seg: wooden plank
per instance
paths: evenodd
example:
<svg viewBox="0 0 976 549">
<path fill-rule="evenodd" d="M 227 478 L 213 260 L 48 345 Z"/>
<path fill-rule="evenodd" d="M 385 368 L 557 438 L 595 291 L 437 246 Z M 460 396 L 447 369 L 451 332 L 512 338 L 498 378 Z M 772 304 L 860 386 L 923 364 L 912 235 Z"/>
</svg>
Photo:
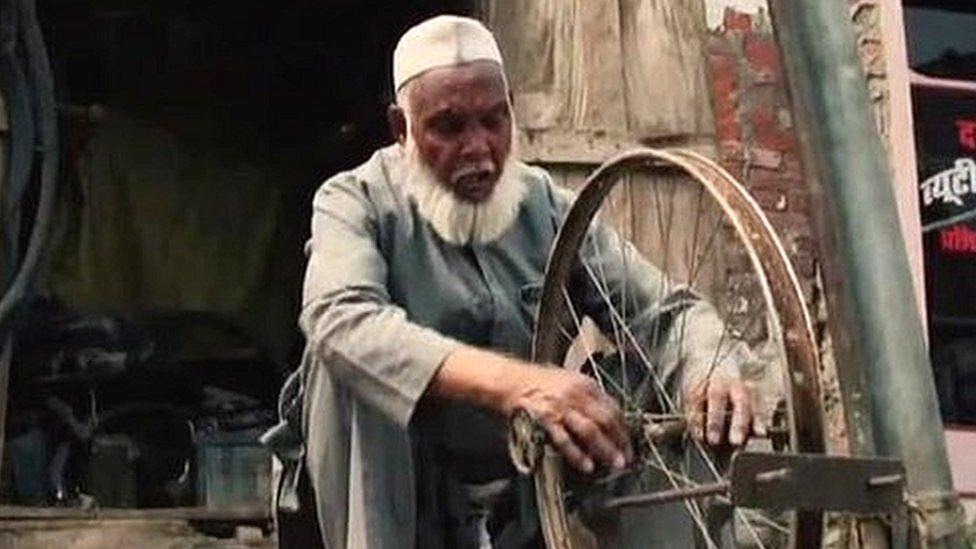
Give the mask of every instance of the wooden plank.
<svg viewBox="0 0 976 549">
<path fill-rule="evenodd" d="M 277 546 L 268 523 L 235 524 L 220 524 L 218 529 L 198 528 L 183 520 L 124 520 L 112 521 L 36 520 L 0 522 L 0 548 L 31 549 L 71 548 L 75 549 L 118 548 L 157 549 L 192 548 L 205 549 L 271 549 Z M 209 529 L 213 535 L 206 534 Z"/>
<path fill-rule="evenodd" d="M 648 146 L 659 147 L 679 147 L 692 150 L 710 157 L 714 156 L 714 142 L 709 136 L 693 135 L 678 135 L 662 138 L 636 140 L 621 132 L 595 130 L 556 128 L 541 130 L 534 130 L 530 128 L 519 128 L 517 155 L 525 162 L 551 165 L 562 164 L 588 164 L 595 168 L 613 156 L 636 147 Z"/>
<path fill-rule="evenodd" d="M 523 128 L 542 129 L 567 125 L 570 51 L 572 27 L 571 22 L 573 3 L 565 0 L 491 0 L 486 19 L 489 26 L 495 34 L 502 52 L 512 91 L 519 126 Z"/>
<path fill-rule="evenodd" d="M 624 77 L 629 132 L 634 137 L 640 139 L 679 135 L 711 135 L 714 131 L 704 52 L 705 19 L 702 0 L 618 0 L 622 31 L 621 36 Z"/>
<path fill-rule="evenodd" d="M 518 155 L 524 161 L 532 163 L 559 164 L 589 164 L 594 168 L 612 156 L 639 145 L 640 144 L 629 140 L 623 134 L 566 129 L 534 130 L 524 128 L 519 132 Z"/>
<path fill-rule="evenodd" d="M 634 183 L 630 199 L 633 212 L 633 241 L 638 250 L 653 263 L 665 271 L 674 282 L 684 284 L 692 283 L 697 290 L 701 291 L 718 304 L 726 294 L 724 286 L 719 283 L 725 279 L 725 253 L 729 251 L 716 204 L 700 185 L 694 184 L 687 176 L 676 174 L 671 175 L 640 173 L 632 176 Z"/>
<path fill-rule="evenodd" d="M 702 150 L 713 147 L 714 132 L 709 89 L 706 78 L 704 47 L 704 11 L 701 0 L 492 0 L 486 10 L 488 23 L 497 36 L 505 58 L 520 135 L 521 157 L 530 162 L 557 163 L 601 163 L 614 154 L 638 145 L 694 147 Z"/>
<path fill-rule="evenodd" d="M 266 505 L 248 505 L 224 508 L 191 507 L 143 509 L 103 508 L 93 509 L 42 507 L 0 506 L 0 521 L 51 520 L 184 520 L 201 521 L 236 522 L 263 522 L 271 519 L 270 508 Z"/>
<path fill-rule="evenodd" d="M 569 66 L 571 73 L 569 93 L 570 127 L 577 129 L 587 129 L 627 131 L 627 114 L 622 83 L 623 77 L 623 52 L 621 48 L 621 24 L 618 0 L 577 0 L 572 18 L 572 56 Z"/>
</svg>

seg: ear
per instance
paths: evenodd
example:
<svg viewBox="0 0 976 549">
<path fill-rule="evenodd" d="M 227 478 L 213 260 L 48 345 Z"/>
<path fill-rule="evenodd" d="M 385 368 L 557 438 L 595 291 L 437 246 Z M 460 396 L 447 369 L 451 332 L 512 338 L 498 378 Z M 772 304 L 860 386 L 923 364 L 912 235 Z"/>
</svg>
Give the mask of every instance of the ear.
<svg viewBox="0 0 976 549">
<path fill-rule="evenodd" d="M 391 103 L 387 110 L 387 119 L 391 135 L 395 138 L 396 141 L 402 145 L 406 142 L 407 123 L 406 118 L 406 114 L 402 108 L 394 103 Z"/>
</svg>

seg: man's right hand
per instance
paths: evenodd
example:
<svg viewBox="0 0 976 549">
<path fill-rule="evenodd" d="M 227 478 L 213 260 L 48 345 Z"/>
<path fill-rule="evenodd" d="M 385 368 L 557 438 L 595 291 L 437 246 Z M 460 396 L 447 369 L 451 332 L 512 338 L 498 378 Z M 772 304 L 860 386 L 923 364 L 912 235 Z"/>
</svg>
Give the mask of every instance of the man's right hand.
<svg viewBox="0 0 976 549">
<path fill-rule="evenodd" d="M 515 385 L 507 402 L 503 406 L 503 411 L 509 416 L 517 409 L 524 409 L 541 424 L 548 434 L 550 443 L 560 451 L 565 458 L 579 470 L 591 474 L 597 462 L 614 469 L 623 469 L 632 459 L 631 443 L 620 408 L 614 400 L 602 391 L 594 380 L 582 374 L 564 369 L 525 364 L 517 368 Z"/>
<path fill-rule="evenodd" d="M 630 439 L 620 408 L 613 399 L 601 391 L 595 381 L 583 374 L 559 368 L 538 366 L 486 351 L 466 347 L 459 349 L 448 356 L 432 383 L 429 390 L 434 396 L 472 401 L 493 408 L 509 417 L 516 409 L 524 409 L 538 421 L 547 432 L 550 442 L 576 468 L 585 473 L 592 473 L 597 463 L 613 469 L 623 469 L 633 456 Z"/>
</svg>

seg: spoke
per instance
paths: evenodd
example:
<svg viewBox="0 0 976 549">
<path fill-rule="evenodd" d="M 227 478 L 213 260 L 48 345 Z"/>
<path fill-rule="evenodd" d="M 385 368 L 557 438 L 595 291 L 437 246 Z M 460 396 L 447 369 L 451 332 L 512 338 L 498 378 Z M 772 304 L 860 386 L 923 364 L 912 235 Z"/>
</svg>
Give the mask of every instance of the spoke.
<svg viewBox="0 0 976 549">
<path fill-rule="evenodd" d="M 694 219 L 695 219 L 692 234 L 692 240 L 689 247 L 688 254 L 687 263 L 689 267 L 689 276 L 694 269 L 694 265 L 697 257 L 697 244 L 702 212 L 702 207 L 705 190 L 703 186 L 699 186 L 697 195 L 696 208 Z"/>
<path fill-rule="evenodd" d="M 613 330 L 615 343 L 623 374 L 623 386 L 628 389 L 629 385 L 626 375 L 627 364 L 626 363 L 626 356 L 620 335 L 620 330 L 615 321 L 611 320 L 610 324 Z M 607 278 L 602 253 L 597 239 L 591 235 L 586 238 L 594 252 L 599 269 L 602 276 L 602 283 L 603 281 L 602 291 L 609 293 L 609 286 Z M 623 276 L 626 280 L 626 271 Z M 598 284 L 595 280 L 593 284 Z"/>
<path fill-rule="evenodd" d="M 666 231 L 667 238 L 664 241 L 664 258 L 662 270 L 662 273 L 668 273 L 671 257 L 671 230 L 674 213 L 674 205 L 675 189 L 673 186 L 669 195 L 668 212 Z"/>
<path fill-rule="evenodd" d="M 618 243 L 623 265 L 622 298 L 621 296 L 622 310 L 622 317 L 627 320 L 629 316 L 628 310 L 630 295 L 630 257 L 636 251 L 630 242 L 631 238 L 619 238 Z M 633 183 L 628 173 L 625 189 L 626 202 L 628 210 L 629 236 L 636 235 L 636 229 L 634 223 L 634 204 Z M 623 353 L 624 367 L 626 372 L 626 353 Z"/>
<path fill-rule="evenodd" d="M 626 244 L 629 240 L 628 236 L 618 232 L 617 239 L 620 250 L 622 269 L 620 273 L 621 278 L 620 285 L 620 301 L 622 316 L 625 319 L 629 318 L 627 313 L 628 305 L 628 286 L 629 282 L 628 251 Z M 626 358 L 626 353 L 620 348 L 619 331 L 614 325 L 614 330 L 617 334 L 619 355 L 623 383 L 624 387 L 630 388 L 628 377 Z M 622 183 L 624 192 L 625 202 L 629 208 L 631 205 L 629 191 L 631 187 L 631 181 L 629 173 Z M 615 205 L 611 202 L 612 216 L 615 212 Z"/>
<path fill-rule="evenodd" d="M 728 345 L 723 354 L 719 355 L 726 336 L 731 333 L 731 323 L 722 318 L 724 326 L 723 330 L 719 343 L 716 347 L 707 378 L 709 379 L 717 366 L 726 360 L 736 347 L 736 344 L 746 344 L 742 339 L 736 338 L 731 338 Z M 748 334 L 757 321 L 764 317 L 763 313 L 764 307 L 750 312 L 747 322 L 743 328 L 742 333 Z M 737 292 L 733 294 L 733 299 L 740 294 Z M 730 301 L 734 302 L 735 298 Z"/>
<path fill-rule="evenodd" d="M 698 262 L 694 269 L 692 269 L 690 279 L 688 282 L 689 286 L 693 286 L 697 280 L 699 274 L 704 263 L 704 258 L 710 255 L 714 246 L 721 228 L 722 227 L 721 216 L 716 216 L 716 219 L 701 256 L 702 260 Z"/>
<path fill-rule="evenodd" d="M 789 528 L 781 523 L 767 516 L 760 511 L 752 509 L 741 509 L 737 508 L 736 511 L 743 519 L 748 526 L 753 521 L 763 524 L 783 534 L 789 534 L 790 532 Z M 755 533 L 756 541 L 762 546 L 764 546 L 759 538 L 758 533 Z M 746 517 L 751 514 L 751 518 Z"/>
<path fill-rule="evenodd" d="M 781 533 L 789 535 L 789 528 L 767 516 L 760 511 L 749 509 L 735 508 L 734 511 L 740 517 L 750 530 L 751 534 L 760 547 L 765 547 L 758 533 L 751 527 L 752 521 L 758 522 L 776 530 Z M 665 465 L 655 463 L 647 458 L 642 461 L 643 466 L 656 470 L 666 475 L 670 475 L 683 483 L 683 487 L 697 487 L 703 484 L 675 469 L 670 468 Z M 731 504 L 731 502 L 727 497 L 719 496 L 715 498 L 725 504 Z"/>
<path fill-rule="evenodd" d="M 722 346 L 728 335 L 731 331 L 729 323 L 723 321 L 723 328 L 718 343 L 715 348 L 714 354 L 707 373 L 704 379 L 706 381 L 710 380 L 719 362 L 719 356 Z M 724 355 L 722 355 L 722 359 L 728 356 L 728 352 Z"/>
<path fill-rule="evenodd" d="M 627 406 L 635 407 L 627 394 L 613 378 L 614 377 L 595 361 L 594 354 L 583 334 L 582 326 L 582 322 L 572 304 L 571 299 L 565 287 L 563 287 L 563 294 L 569 308 L 575 324 L 577 328 L 578 338 L 583 344 L 587 359 L 593 369 L 595 378 L 600 387 L 602 392 L 606 393 L 605 381 L 618 391 L 627 402 L 623 403 Z"/>
<path fill-rule="evenodd" d="M 606 305 L 611 318 L 615 318 L 620 325 L 621 330 L 637 353 L 649 375 L 653 383 L 653 387 L 658 391 L 658 395 L 673 412 L 678 410 L 673 400 L 669 396 L 652 363 L 648 358 L 629 326 L 619 315 L 610 298 L 604 290 L 604 289 L 595 284 L 600 295 Z M 584 263 L 584 268 L 591 280 L 595 280 L 595 276 L 589 266 Z"/>
<path fill-rule="evenodd" d="M 654 382 L 654 386 L 660 393 L 669 408 L 673 411 L 677 411 L 677 407 L 668 394 L 654 367 L 628 325 L 623 320 L 619 318 L 619 313 L 613 305 L 608 295 L 598 285 L 597 290 L 608 309 L 608 313 L 613 317 L 616 317 L 621 326 L 622 331 L 644 364 Z M 591 279 L 595 279 L 592 269 L 584 263 L 584 268 Z"/>
<path fill-rule="evenodd" d="M 607 308 L 607 315 L 620 362 L 623 387 L 596 361 L 587 341 L 583 340 L 588 360 L 597 378 L 617 388 L 632 407 L 633 403 L 629 390 L 626 349 L 629 343 L 646 369 L 650 386 L 669 410 L 678 413 L 676 402 L 669 393 L 659 373 L 635 335 L 629 323 L 629 242 L 621 237 L 618 243 L 623 272 L 622 279 L 611 285 L 600 240 L 591 234 L 586 237 L 596 263 L 595 267 L 582 260 L 586 273 Z M 723 226 L 722 215 L 716 215 L 711 228 L 705 230 L 706 221 L 702 219 L 704 188 L 699 186 L 696 202 L 696 212 L 687 265 L 689 287 L 693 288 L 715 250 Z M 671 230 L 674 217 L 674 188 L 672 190 L 665 215 L 658 185 L 653 185 L 653 191 L 660 242 L 663 246 L 664 264 L 658 299 L 660 303 L 673 286 L 667 270 L 671 260 Z M 736 298 L 742 290 L 736 285 L 727 303 L 716 303 L 716 315 L 720 306 L 728 311 L 718 315 L 722 322 L 722 329 L 705 378 L 710 379 L 716 370 L 738 347 L 739 339 L 732 336 L 735 330 L 731 321 L 735 313 Z M 660 450 L 652 441 L 648 441 L 654 459 L 642 458 L 640 467 L 661 472 L 674 489 L 697 486 L 701 484 L 679 470 L 668 466 Z M 755 526 L 763 524 L 778 532 L 789 534 L 788 528 L 758 511 L 735 508 L 732 515 L 740 520 L 758 547 L 766 548 Z M 717 548 L 720 540 L 712 539 L 698 501 L 689 498 L 684 505 L 709 548 Z M 685 453 L 686 457 L 695 452 L 709 475 L 718 481 L 723 478 L 709 453 L 697 439 L 691 438 L 691 446 Z M 686 335 L 689 322 L 687 314 L 680 314 L 681 318 L 670 329 L 678 329 L 677 335 L 669 335 L 666 339 L 677 340 L 678 360 L 683 360 Z M 747 317 L 736 317 L 736 326 L 745 326 L 747 335 L 763 315 L 764 307 L 753 308 L 751 301 Z M 652 320 L 652 350 L 661 345 L 662 332 L 659 317 Z M 565 288 L 563 292 L 578 330 L 583 326 Z M 699 252 L 699 241 L 707 233 L 703 249 Z M 619 306 L 614 305 L 615 298 L 619 298 Z"/>
<path fill-rule="evenodd" d="M 661 210 L 660 185 L 653 184 L 656 218 L 658 229 L 658 240 L 660 244 L 663 255 L 663 264 L 660 269 L 662 274 L 662 284 L 657 297 L 657 302 L 661 302 L 666 294 L 670 291 L 670 280 L 667 276 L 670 257 L 670 237 L 671 215 L 673 212 L 673 199 L 674 193 L 672 192 L 670 196 L 671 206 L 669 209 L 667 231 L 664 224 L 664 217 Z M 653 340 L 652 347 L 657 348 L 659 344 L 659 330 L 655 329 L 653 335 Z"/>
<path fill-rule="evenodd" d="M 640 358 L 648 368 L 654 385 L 662 399 L 668 405 L 671 410 L 676 411 L 678 408 L 672 398 L 667 391 L 659 377 L 654 370 L 652 365 L 642 347 L 628 326 L 623 325 L 622 329 Z M 715 464 L 708 458 L 704 448 L 698 440 L 692 437 L 691 441 L 707 465 L 714 479 L 718 481 L 721 477 Z M 611 303 L 606 295 L 601 293 L 604 300 L 608 306 L 611 314 L 617 314 Z M 584 265 L 590 277 L 594 276 L 588 265 Z"/>
<path fill-rule="evenodd" d="M 697 272 L 696 263 L 699 259 L 703 265 L 707 256 L 698 257 L 697 248 L 698 237 L 702 214 L 702 206 L 705 190 L 704 186 L 699 186 L 698 191 L 692 240 L 689 250 L 689 257 L 687 261 L 688 269 L 688 287 L 693 289 L 697 275 L 692 275 Z M 678 356 L 684 355 L 684 345 L 687 322 L 687 315 L 682 315 L 680 328 L 678 334 Z"/>
<path fill-rule="evenodd" d="M 687 487 L 701 484 L 686 475 L 668 467 L 656 446 L 652 441 L 647 441 L 659 463 L 657 465 L 647 459 L 643 460 L 644 465 L 651 467 L 663 473 L 675 489 L 680 487 L 676 481 L 683 481 Z M 709 454 L 699 442 L 692 437 L 694 449 L 713 477 L 718 481 L 722 478 Z M 765 545 L 755 528 L 741 509 L 735 509 L 734 513 L 741 518 L 749 534 L 760 548 L 765 549 Z M 698 527 L 703 528 L 700 512 L 696 502 L 688 500 L 686 506 L 690 514 Z M 772 527 L 779 529 L 784 528 L 770 519 L 758 513 L 753 512 L 754 517 L 758 517 Z M 631 339 L 634 346 L 642 352 L 629 328 L 625 328 L 626 334 Z M 702 532 L 706 541 L 713 546 L 715 545 L 705 528 Z M 655 373 L 650 372 L 656 382 L 660 382 Z M 664 390 L 664 397 L 670 398 Z M 647 363 L 646 357 L 641 358 Z"/>
<path fill-rule="evenodd" d="M 594 353 L 590 347 L 583 332 L 581 319 L 579 317 L 565 287 L 563 287 L 563 296 L 577 330 L 577 336 L 575 340 L 579 341 L 583 344 L 587 362 L 589 362 L 593 369 L 595 378 L 601 389 L 601 391 L 606 392 L 601 375 L 600 376 L 599 367 L 596 363 L 593 357 Z"/>
<path fill-rule="evenodd" d="M 663 236 L 664 232 L 663 221 L 663 217 L 661 213 L 659 185 L 653 184 L 652 186 L 655 209 L 655 220 L 658 231 L 658 242 L 661 244 L 663 252 Z M 665 289 L 670 282 L 666 277 L 666 271 L 662 270 L 662 287 L 657 297 L 658 303 L 662 299 L 665 293 Z M 659 330 L 656 322 L 655 322 L 652 339 L 652 348 L 657 348 L 659 343 L 658 338 Z"/>
<path fill-rule="evenodd" d="M 718 545 L 712 540 L 697 501 L 687 499 L 683 501 L 692 519 L 710 548 L 718 549 Z M 680 488 L 677 478 L 665 464 L 663 457 L 658 450 L 656 445 L 652 443 L 650 447 L 661 468 L 661 470 L 665 475 L 674 488 Z"/>
</svg>

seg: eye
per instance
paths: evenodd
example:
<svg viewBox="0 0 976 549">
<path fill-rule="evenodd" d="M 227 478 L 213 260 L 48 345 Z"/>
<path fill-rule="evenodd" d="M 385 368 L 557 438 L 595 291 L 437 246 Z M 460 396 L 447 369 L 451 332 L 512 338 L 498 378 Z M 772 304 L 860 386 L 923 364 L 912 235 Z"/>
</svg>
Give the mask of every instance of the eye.
<svg viewBox="0 0 976 549">
<path fill-rule="evenodd" d="M 481 118 L 482 125 L 487 129 L 491 131 L 495 131 L 500 129 L 508 119 L 508 112 L 506 107 L 495 108 L 491 113 Z"/>
<path fill-rule="evenodd" d="M 460 117 L 454 114 L 448 113 L 436 116 L 430 120 L 430 128 L 436 133 L 442 136 L 448 137 L 460 134 L 464 129 L 464 120 Z"/>
<path fill-rule="evenodd" d="M 494 115 L 490 115 L 482 118 L 482 125 L 487 129 L 493 131 L 499 129 L 503 122 L 502 116 Z"/>
</svg>

